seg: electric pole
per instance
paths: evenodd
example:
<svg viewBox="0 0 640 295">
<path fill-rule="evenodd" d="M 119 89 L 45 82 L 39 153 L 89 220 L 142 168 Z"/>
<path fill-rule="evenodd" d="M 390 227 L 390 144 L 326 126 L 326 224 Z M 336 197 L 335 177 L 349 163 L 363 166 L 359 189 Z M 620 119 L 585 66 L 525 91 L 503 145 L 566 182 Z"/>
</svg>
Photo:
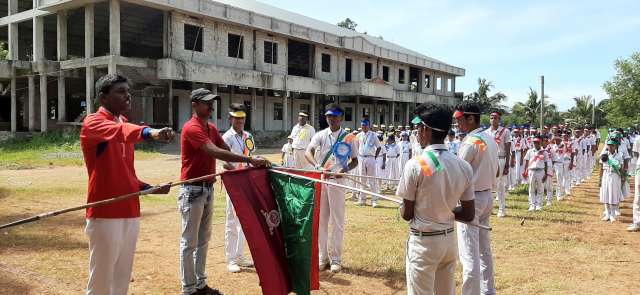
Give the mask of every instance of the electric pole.
<svg viewBox="0 0 640 295">
<path fill-rule="evenodd" d="M 539 78 L 541 78 L 541 83 L 540 102 L 540 131 L 542 131 L 544 127 L 544 75 L 543 75 Z"/>
</svg>

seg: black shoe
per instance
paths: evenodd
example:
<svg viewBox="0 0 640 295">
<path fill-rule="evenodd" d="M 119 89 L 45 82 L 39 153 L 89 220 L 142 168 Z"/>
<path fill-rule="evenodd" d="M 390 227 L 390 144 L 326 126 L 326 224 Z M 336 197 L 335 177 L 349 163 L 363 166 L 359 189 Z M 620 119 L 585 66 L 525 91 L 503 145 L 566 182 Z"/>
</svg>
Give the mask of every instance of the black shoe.
<svg viewBox="0 0 640 295">
<path fill-rule="evenodd" d="M 194 295 L 223 295 L 219 290 L 210 288 L 208 285 L 203 286 L 205 287 L 196 290 L 196 294 L 195 292 Z"/>
</svg>

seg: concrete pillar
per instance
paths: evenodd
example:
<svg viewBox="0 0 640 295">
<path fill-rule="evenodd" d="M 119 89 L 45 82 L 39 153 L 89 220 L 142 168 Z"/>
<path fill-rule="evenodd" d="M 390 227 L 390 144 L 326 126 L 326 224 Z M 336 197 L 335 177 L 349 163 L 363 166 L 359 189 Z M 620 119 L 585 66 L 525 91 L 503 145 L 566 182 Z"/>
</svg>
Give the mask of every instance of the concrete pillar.
<svg viewBox="0 0 640 295">
<path fill-rule="evenodd" d="M 378 104 L 377 100 L 374 100 L 373 103 L 372 118 L 370 118 L 371 124 L 380 124 L 379 120 L 378 109 Z"/>
<path fill-rule="evenodd" d="M 48 111 L 48 107 L 47 84 L 47 77 L 43 72 L 40 76 L 39 86 L 40 94 L 40 132 L 46 132 L 48 128 L 48 119 L 49 115 Z"/>
<path fill-rule="evenodd" d="M 95 94 L 95 89 L 94 91 L 95 83 L 95 71 L 94 67 L 89 66 L 87 67 L 86 68 L 86 76 L 85 74 L 86 82 L 86 94 L 85 92 L 86 98 L 86 106 L 87 114 L 93 113 L 94 111 L 92 101 Z"/>
<path fill-rule="evenodd" d="M 172 80 L 168 80 L 168 89 L 167 93 L 168 97 L 168 119 L 169 127 L 173 129 L 174 122 L 173 113 L 173 95 Z"/>
<path fill-rule="evenodd" d="M 257 112 L 258 114 L 257 105 L 256 88 L 251 88 L 251 122 L 251 126 L 254 131 L 257 130 Z"/>
<path fill-rule="evenodd" d="M 121 49 L 120 26 L 120 0 L 109 0 L 110 8 L 109 28 L 110 48 L 110 55 L 114 55 L 117 56 L 121 55 Z"/>
<path fill-rule="evenodd" d="M 85 24 L 84 28 L 85 32 L 84 36 L 85 48 L 85 58 L 89 58 L 94 56 L 94 14 L 94 3 L 90 3 L 85 6 Z"/>
<path fill-rule="evenodd" d="M 34 15 L 33 20 L 33 28 L 32 32 L 33 38 L 33 56 L 32 61 L 40 61 L 44 59 L 44 17 L 35 17 Z"/>
<path fill-rule="evenodd" d="M 12 65 L 11 82 L 10 88 L 11 106 L 11 132 L 15 133 L 17 130 L 17 115 L 18 111 L 17 107 L 16 78 L 16 74 L 15 67 L 16 66 Z"/>
<path fill-rule="evenodd" d="M 410 125 L 411 116 L 410 111 L 410 103 L 406 103 L 406 102 L 404 103 L 405 107 L 405 123 L 406 125 Z"/>
<path fill-rule="evenodd" d="M 65 122 L 67 121 L 66 110 L 66 90 L 64 72 L 60 70 L 57 82 L 57 91 L 57 106 L 58 104 L 57 112 L 58 122 Z"/>
<path fill-rule="evenodd" d="M 391 108 L 390 121 L 392 125 L 397 126 L 397 122 L 395 122 L 395 103 L 393 100 L 391 103 Z"/>
<path fill-rule="evenodd" d="M 68 55 L 67 34 L 68 21 L 67 20 L 67 10 L 63 10 L 58 12 L 57 17 L 57 57 L 58 61 L 66 60 Z"/>
<path fill-rule="evenodd" d="M 18 0 L 8 0 L 8 15 L 16 14 L 18 11 Z"/>
<path fill-rule="evenodd" d="M 284 96 L 283 97 L 283 131 L 288 131 L 289 129 L 289 120 L 290 122 L 289 113 L 289 108 L 288 106 L 289 102 L 289 98 L 290 92 L 288 91 L 286 91 Z"/>
<path fill-rule="evenodd" d="M 19 53 L 18 24 L 16 23 L 12 23 L 8 25 L 8 54 L 7 59 L 10 60 L 18 60 L 19 58 Z"/>
<path fill-rule="evenodd" d="M 170 56 L 171 42 L 171 34 L 170 36 L 171 28 L 171 20 L 170 18 L 171 12 L 167 11 L 164 11 L 163 14 L 163 57 L 166 57 L 165 58 Z"/>
<path fill-rule="evenodd" d="M 35 129 L 35 78 L 33 75 L 29 75 L 28 78 L 28 130 L 30 131 L 34 131 Z"/>
<path fill-rule="evenodd" d="M 311 94 L 310 114 L 310 123 L 314 128 L 318 128 L 317 116 L 316 105 L 316 94 Z"/>
<path fill-rule="evenodd" d="M 356 96 L 356 100 L 355 107 L 356 111 L 355 112 L 355 123 L 356 129 L 361 119 L 360 99 L 360 97 L 358 96 Z"/>
<path fill-rule="evenodd" d="M 262 114 L 263 114 L 262 118 L 262 122 L 263 130 L 267 131 L 266 121 L 267 113 L 266 108 L 267 110 L 267 89 L 263 89 L 263 109 Z"/>
</svg>

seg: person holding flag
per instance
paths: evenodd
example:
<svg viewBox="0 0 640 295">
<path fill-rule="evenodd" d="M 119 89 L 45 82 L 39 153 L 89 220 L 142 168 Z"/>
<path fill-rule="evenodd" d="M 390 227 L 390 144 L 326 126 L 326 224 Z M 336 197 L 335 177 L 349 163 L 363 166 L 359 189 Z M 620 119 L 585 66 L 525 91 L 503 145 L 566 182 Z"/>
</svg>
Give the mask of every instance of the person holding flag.
<svg viewBox="0 0 640 295">
<path fill-rule="evenodd" d="M 356 138 L 358 146 L 358 174 L 364 176 L 376 176 L 376 159 L 379 155 L 382 145 L 376 134 L 369 129 L 370 123 L 369 119 L 366 118 L 361 121 L 362 132 L 359 133 Z M 378 181 L 369 177 L 368 179 L 361 179 L 361 182 L 365 183 L 369 187 L 363 187 L 364 189 L 368 189 L 375 193 L 379 193 Z M 362 193 L 359 193 L 359 200 L 358 205 L 363 206 L 366 204 L 366 195 Z M 375 208 L 377 205 L 377 197 L 372 196 L 371 206 Z M 391 132 L 389 136 L 394 136 Z"/>
<path fill-rule="evenodd" d="M 178 200 L 178 207 L 182 217 L 182 231 L 180 243 L 180 270 L 183 295 L 221 294 L 218 290 L 210 288 L 207 284 L 206 263 L 208 245 L 211 235 L 211 228 L 213 216 L 213 185 L 215 178 L 209 180 L 181 185 Z M 270 166 L 270 162 L 266 159 L 231 152 L 229 147 L 224 141 L 215 125 L 209 122 L 213 109 L 213 102 L 221 98 L 209 90 L 200 88 L 191 92 L 191 103 L 194 115 L 183 125 L 181 137 L 181 181 L 215 174 L 216 164 L 216 159 L 231 162 L 241 162 L 257 166 Z"/>
<path fill-rule="evenodd" d="M 471 222 L 475 216 L 474 198 L 473 171 L 470 164 L 448 151 L 444 141 L 451 124 L 452 112 L 444 106 L 433 104 L 421 104 L 415 111 L 416 117 L 411 121 L 418 126 L 418 140 L 424 149 L 421 155 L 410 160 L 404 167 L 396 194 L 404 199 L 401 209 L 402 218 L 409 221 L 409 233 L 406 252 L 406 277 L 408 294 L 455 294 L 455 271 L 457 260 L 457 244 L 454 228 L 454 219 Z"/>
<path fill-rule="evenodd" d="M 253 262 L 244 258 L 244 247 L 245 239 L 241 226 L 230 198 L 227 193 L 227 198 L 225 230 L 225 253 L 228 271 L 232 273 L 240 272 L 240 267 L 253 267 Z M 229 110 L 229 119 L 231 127 L 226 131 L 222 137 L 223 140 L 233 153 L 250 157 L 253 155 L 256 149 L 254 140 L 252 134 L 244 130 L 246 117 L 246 113 L 244 104 L 236 103 L 231 103 Z M 223 166 L 226 170 L 233 170 L 248 167 L 248 165 L 244 163 L 233 164 L 229 162 L 225 162 Z"/>
<path fill-rule="evenodd" d="M 497 179 L 496 190 L 497 199 L 499 202 L 497 217 L 504 217 L 506 209 L 506 199 L 505 195 L 507 190 L 509 170 L 511 163 L 511 133 L 508 129 L 500 125 L 500 120 L 501 114 L 499 111 L 495 111 L 490 114 L 490 127 L 486 130 L 484 132 L 491 137 L 493 137 L 498 147 L 499 175 Z"/>
<path fill-rule="evenodd" d="M 354 136 L 345 131 L 341 126 L 344 117 L 344 111 L 337 103 L 331 103 L 326 106 L 325 116 L 329 127 L 316 133 L 312 138 L 305 154 L 307 161 L 318 170 L 347 173 L 358 165 L 357 150 L 357 143 Z M 344 232 L 345 208 L 345 190 L 340 187 L 323 184 L 321 190 L 319 227 L 318 231 L 319 257 L 319 269 L 324 271 L 329 263 L 331 272 L 339 272 L 342 268 L 342 251 Z M 328 235 L 329 223 L 332 223 L 332 238 L 331 242 L 332 252 L 330 258 L 328 248 Z M 344 179 L 339 176 L 329 176 L 325 180 L 344 185 Z"/>
<path fill-rule="evenodd" d="M 465 101 L 457 106 L 453 115 L 461 131 L 467 133 L 460 146 L 458 157 L 469 163 L 473 170 L 473 175 L 475 206 L 475 216 L 478 223 L 486 226 L 490 226 L 490 218 L 493 207 L 492 188 L 499 176 L 498 147 L 494 138 L 483 132 L 480 126 L 480 119 L 481 111 L 480 106 L 476 103 Z M 461 223 L 457 223 L 459 256 L 463 269 L 462 295 L 478 294 L 495 294 L 493 261 L 489 231 L 481 231 L 476 227 Z"/>
<path fill-rule="evenodd" d="M 308 163 L 305 157 L 305 151 L 309 144 L 311 139 L 314 135 L 315 131 L 314 127 L 308 124 L 309 113 L 302 111 L 298 113 L 298 123 L 293 128 L 290 135 L 293 140 L 292 145 L 294 150 L 295 168 L 302 169 L 307 169 L 311 168 Z"/>
<path fill-rule="evenodd" d="M 537 136 L 532 140 L 534 148 L 528 150 L 524 158 L 525 164 L 523 175 L 523 179 L 528 179 L 529 185 L 529 206 L 528 211 L 537 211 L 542 210 L 542 204 L 544 185 L 547 179 L 548 165 L 548 156 L 544 149 L 541 147 L 542 141 L 541 137 Z"/>
</svg>

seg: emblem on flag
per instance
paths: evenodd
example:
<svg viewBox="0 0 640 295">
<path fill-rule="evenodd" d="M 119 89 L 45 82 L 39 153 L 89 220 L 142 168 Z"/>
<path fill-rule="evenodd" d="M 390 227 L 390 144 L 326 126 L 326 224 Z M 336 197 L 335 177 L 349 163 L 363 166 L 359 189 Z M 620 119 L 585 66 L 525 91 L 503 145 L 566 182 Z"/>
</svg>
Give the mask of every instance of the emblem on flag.
<svg viewBox="0 0 640 295">
<path fill-rule="evenodd" d="M 264 216 L 266 222 L 269 227 L 270 235 L 273 235 L 273 230 L 279 226 L 280 222 L 280 216 L 277 210 L 271 210 L 271 211 L 267 213 L 266 211 L 262 210 L 261 211 L 261 212 Z"/>
<path fill-rule="evenodd" d="M 255 149 L 255 145 L 252 137 L 250 136 L 245 139 L 245 145 L 247 149 L 251 152 L 253 152 Z"/>
</svg>

